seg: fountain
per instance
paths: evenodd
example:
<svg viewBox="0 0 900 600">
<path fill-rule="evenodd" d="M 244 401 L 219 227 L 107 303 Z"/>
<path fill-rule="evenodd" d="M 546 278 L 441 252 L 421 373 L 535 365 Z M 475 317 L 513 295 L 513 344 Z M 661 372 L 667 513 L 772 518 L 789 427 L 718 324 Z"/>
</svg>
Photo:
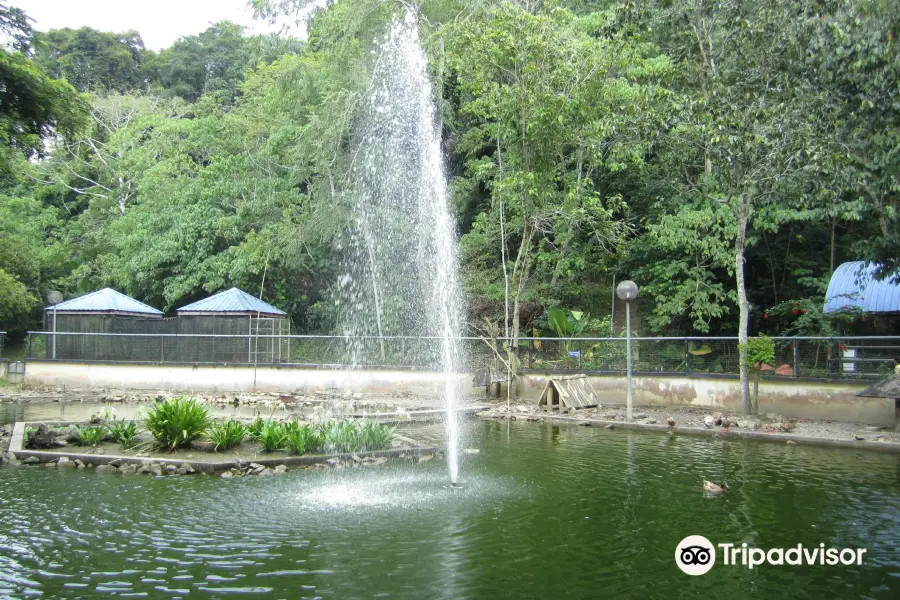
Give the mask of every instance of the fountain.
<svg viewBox="0 0 900 600">
<path fill-rule="evenodd" d="M 339 297 L 345 333 L 351 340 L 349 361 L 350 365 L 392 364 L 405 360 L 440 368 L 444 377 L 442 393 L 446 402 L 447 452 L 451 483 L 456 484 L 458 475 L 457 365 L 461 362 L 455 337 L 459 329 L 459 291 L 454 223 L 449 207 L 432 86 L 427 73 L 427 60 L 418 36 L 418 15 L 408 7 L 403 16 L 395 20 L 380 49 L 357 129 L 349 195 L 354 217 L 344 275 L 339 280 Z M 386 347 L 385 337 L 404 338 L 389 340 L 393 345 Z"/>
</svg>

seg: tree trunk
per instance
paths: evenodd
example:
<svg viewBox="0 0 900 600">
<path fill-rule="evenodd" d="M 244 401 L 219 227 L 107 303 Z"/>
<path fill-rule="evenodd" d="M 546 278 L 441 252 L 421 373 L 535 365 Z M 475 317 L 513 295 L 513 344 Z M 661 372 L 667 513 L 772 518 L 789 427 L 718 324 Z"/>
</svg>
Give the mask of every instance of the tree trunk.
<svg viewBox="0 0 900 600">
<path fill-rule="evenodd" d="M 749 306 L 746 291 L 744 273 L 744 254 L 746 238 L 746 231 L 749 219 L 749 202 L 743 194 L 738 197 L 738 216 L 737 233 L 735 245 L 735 265 L 739 312 L 739 360 L 741 397 L 742 407 L 745 414 L 752 414 L 752 410 L 748 372 L 749 368 L 748 361 L 748 354 L 746 346 L 748 340 Z"/>
</svg>

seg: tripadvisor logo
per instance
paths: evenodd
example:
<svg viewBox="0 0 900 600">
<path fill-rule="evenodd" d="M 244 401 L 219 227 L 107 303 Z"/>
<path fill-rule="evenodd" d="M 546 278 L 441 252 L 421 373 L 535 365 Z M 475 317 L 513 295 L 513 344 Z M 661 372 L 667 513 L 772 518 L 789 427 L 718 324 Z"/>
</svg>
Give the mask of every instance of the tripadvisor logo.
<svg viewBox="0 0 900 600">
<path fill-rule="evenodd" d="M 792 566 L 805 565 L 861 565 L 866 549 L 842 548 L 826 548 L 824 542 L 811 548 L 799 544 L 794 547 L 765 549 L 750 547 L 745 543 L 738 545 L 730 543 L 722 543 L 715 545 L 703 536 L 692 535 L 683 539 L 676 547 L 675 562 L 684 573 L 694 576 L 706 574 L 717 562 L 717 547 L 721 552 L 722 564 L 726 566 L 742 566 L 752 570 L 761 565 L 788 565 Z"/>
</svg>

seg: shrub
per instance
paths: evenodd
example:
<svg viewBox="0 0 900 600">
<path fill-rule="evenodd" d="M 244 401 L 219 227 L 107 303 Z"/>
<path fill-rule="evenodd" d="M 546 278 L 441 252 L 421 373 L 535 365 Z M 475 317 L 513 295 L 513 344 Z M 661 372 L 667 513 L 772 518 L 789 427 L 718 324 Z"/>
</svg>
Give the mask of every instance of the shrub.
<svg viewBox="0 0 900 600">
<path fill-rule="evenodd" d="M 155 403 L 147 409 L 147 415 L 146 426 L 159 446 L 174 450 L 202 436 L 209 424 L 210 420 L 207 409 L 194 399 L 180 397 Z"/>
<path fill-rule="evenodd" d="M 92 426 L 75 426 L 76 433 L 79 445 L 84 446 L 96 446 L 102 441 L 105 436 L 105 432 L 102 427 Z"/>
<path fill-rule="evenodd" d="M 247 428 L 241 423 L 230 419 L 226 419 L 212 423 L 209 427 L 206 434 L 207 438 L 215 444 L 215 450 L 221 449 L 227 450 L 240 444 L 243 440 L 245 436 Z"/>
<path fill-rule="evenodd" d="M 320 429 L 306 424 L 300 424 L 296 422 L 285 423 L 284 429 L 286 436 L 285 444 L 288 449 L 296 454 L 301 455 L 307 452 L 317 452 L 321 450 L 324 444 L 324 434 Z"/>
<path fill-rule="evenodd" d="M 271 452 L 283 449 L 285 447 L 287 439 L 287 433 L 283 425 L 273 420 L 265 420 L 262 425 L 258 435 L 257 440 L 262 446 L 265 452 Z"/>
<path fill-rule="evenodd" d="M 137 435 L 137 424 L 134 420 L 128 421 L 113 421 L 106 426 L 106 430 L 113 441 L 119 442 L 122 446 L 127 447 L 131 446 L 135 443 Z"/>
</svg>

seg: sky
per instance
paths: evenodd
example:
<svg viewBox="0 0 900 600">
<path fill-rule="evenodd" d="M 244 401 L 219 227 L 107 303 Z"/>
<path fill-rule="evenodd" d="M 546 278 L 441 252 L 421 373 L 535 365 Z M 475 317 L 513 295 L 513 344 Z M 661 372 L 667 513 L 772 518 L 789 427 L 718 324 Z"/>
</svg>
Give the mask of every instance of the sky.
<svg viewBox="0 0 900 600">
<path fill-rule="evenodd" d="M 216 21 L 228 20 L 247 26 L 251 34 L 275 30 L 273 26 L 261 21 L 254 21 L 252 11 L 247 5 L 247 0 L 6 0 L 6 5 L 20 8 L 34 20 L 33 27 L 40 31 L 67 27 L 72 28 L 88 26 L 101 31 L 118 32 L 137 30 L 141 35 L 146 47 L 156 51 L 169 46 L 180 37 L 200 33 Z"/>
</svg>

